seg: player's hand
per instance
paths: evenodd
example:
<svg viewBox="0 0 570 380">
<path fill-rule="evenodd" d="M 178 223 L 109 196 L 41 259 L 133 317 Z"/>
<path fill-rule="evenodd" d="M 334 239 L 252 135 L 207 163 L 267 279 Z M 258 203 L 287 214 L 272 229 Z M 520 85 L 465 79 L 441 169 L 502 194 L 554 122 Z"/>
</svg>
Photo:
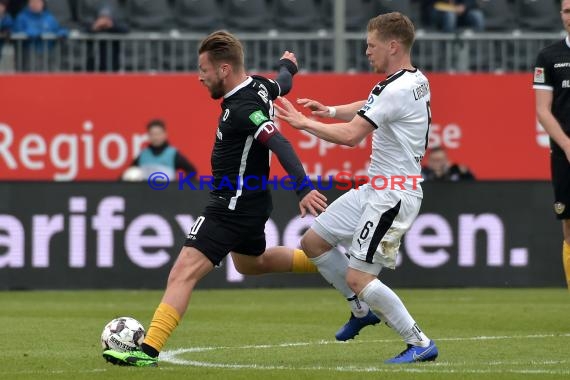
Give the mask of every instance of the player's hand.
<svg viewBox="0 0 570 380">
<path fill-rule="evenodd" d="M 114 24 L 112 19 L 110 17 L 106 16 L 101 16 L 103 17 L 100 17 L 93 23 L 92 28 L 93 31 L 99 31 L 108 29 L 112 28 Z"/>
<path fill-rule="evenodd" d="M 297 99 L 297 104 L 303 105 L 304 108 L 307 108 L 311 110 L 313 115 L 325 118 L 330 116 L 329 109 L 328 107 L 319 102 L 318 101 L 306 98 L 299 98 L 301 99 Z"/>
<path fill-rule="evenodd" d="M 299 202 L 299 206 L 302 218 L 306 216 L 307 211 L 312 215 L 316 217 L 320 213 L 324 212 L 327 206 L 326 202 L 327 198 L 322 194 L 316 190 L 313 190 L 303 197 L 303 199 Z"/>
<path fill-rule="evenodd" d="M 281 58 L 282 59 L 287 59 L 294 63 L 297 68 L 298 68 L 297 58 L 293 52 L 285 51 Z"/>
<path fill-rule="evenodd" d="M 287 122 L 292 126 L 297 129 L 303 129 L 308 121 L 311 121 L 300 112 L 296 110 L 294 106 L 286 98 L 281 97 L 277 98 L 279 99 L 281 106 L 277 104 L 273 104 L 277 111 L 276 117 Z"/>
</svg>

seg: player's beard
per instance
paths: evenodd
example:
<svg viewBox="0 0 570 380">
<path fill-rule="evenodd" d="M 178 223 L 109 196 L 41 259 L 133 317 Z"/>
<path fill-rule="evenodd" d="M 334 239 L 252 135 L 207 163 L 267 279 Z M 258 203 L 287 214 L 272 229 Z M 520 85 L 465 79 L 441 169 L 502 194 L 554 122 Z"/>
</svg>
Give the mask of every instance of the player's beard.
<svg viewBox="0 0 570 380">
<path fill-rule="evenodd" d="M 383 74 L 386 73 L 387 62 L 385 60 L 383 61 L 377 61 L 371 62 L 372 69 L 375 73 L 379 74 Z"/>
<path fill-rule="evenodd" d="M 211 94 L 211 97 L 216 100 L 221 98 L 225 95 L 225 91 L 223 85 L 223 81 L 219 78 L 216 82 L 211 85 L 209 89 Z"/>
</svg>

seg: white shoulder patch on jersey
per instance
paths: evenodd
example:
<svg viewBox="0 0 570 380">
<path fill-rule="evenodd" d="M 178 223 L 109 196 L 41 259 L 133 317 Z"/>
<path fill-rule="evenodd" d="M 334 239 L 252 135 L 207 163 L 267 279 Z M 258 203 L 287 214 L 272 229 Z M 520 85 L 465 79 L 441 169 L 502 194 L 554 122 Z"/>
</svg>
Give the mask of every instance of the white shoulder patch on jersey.
<svg viewBox="0 0 570 380">
<path fill-rule="evenodd" d="M 545 79 L 544 68 L 540 67 L 535 67 L 534 72 L 534 82 L 537 83 L 545 83 Z"/>
</svg>

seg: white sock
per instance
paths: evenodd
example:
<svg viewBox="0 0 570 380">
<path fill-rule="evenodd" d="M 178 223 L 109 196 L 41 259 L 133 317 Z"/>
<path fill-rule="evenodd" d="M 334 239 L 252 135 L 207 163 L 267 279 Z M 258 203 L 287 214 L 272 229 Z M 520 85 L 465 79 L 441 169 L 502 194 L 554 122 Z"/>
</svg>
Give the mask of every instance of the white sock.
<svg viewBox="0 0 570 380">
<path fill-rule="evenodd" d="M 368 313 L 370 309 L 368 305 L 364 302 L 358 299 L 358 298 L 355 294 L 352 298 L 346 298 L 349 303 L 351 309 L 354 316 L 358 318 L 362 318 L 366 316 Z"/>
<path fill-rule="evenodd" d="M 369 309 L 368 305 L 364 302 L 360 301 L 355 294 L 346 283 L 346 274 L 349 261 L 347 257 L 337 249 L 335 247 L 318 257 L 310 259 L 317 267 L 321 275 L 346 298 L 354 315 L 359 318 L 363 317 L 368 313 Z"/>
<path fill-rule="evenodd" d="M 428 337 L 420 330 L 415 322 L 398 296 L 388 287 L 379 280 L 375 279 L 368 284 L 360 293 L 359 298 L 365 301 L 375 311 L 382 315 L 390 326 L 400 334 L 406 343 L 423 347 L 428 347 L 430 341 Z"/>
</svg>

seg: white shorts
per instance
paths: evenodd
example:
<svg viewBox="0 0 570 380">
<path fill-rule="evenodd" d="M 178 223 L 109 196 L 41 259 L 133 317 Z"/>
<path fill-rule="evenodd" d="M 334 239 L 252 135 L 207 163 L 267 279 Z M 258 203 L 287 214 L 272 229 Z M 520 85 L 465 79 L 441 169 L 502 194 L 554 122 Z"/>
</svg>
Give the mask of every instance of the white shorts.
<svg viewBox="0 0 570 380">
<path fill-rule="evenodd" d="M 315 232 L 334 247 L 339 243 L 351 239 L 351 244 L 349 250 L 350 256 L 358 260 L 350 259 L 350 266 L 359 270 L 376 275 L 380 272 L 382 267 L 395 268 L 401 237 L 408 230 L 418 214 L 422 199 L 416 196 L 400 191 L 376 190 L 366 184 L 357 189 L 353 189 L 344 194 L 327 207 L 326 211 L 317 217 L 312 227 Z"/>
</svg>

